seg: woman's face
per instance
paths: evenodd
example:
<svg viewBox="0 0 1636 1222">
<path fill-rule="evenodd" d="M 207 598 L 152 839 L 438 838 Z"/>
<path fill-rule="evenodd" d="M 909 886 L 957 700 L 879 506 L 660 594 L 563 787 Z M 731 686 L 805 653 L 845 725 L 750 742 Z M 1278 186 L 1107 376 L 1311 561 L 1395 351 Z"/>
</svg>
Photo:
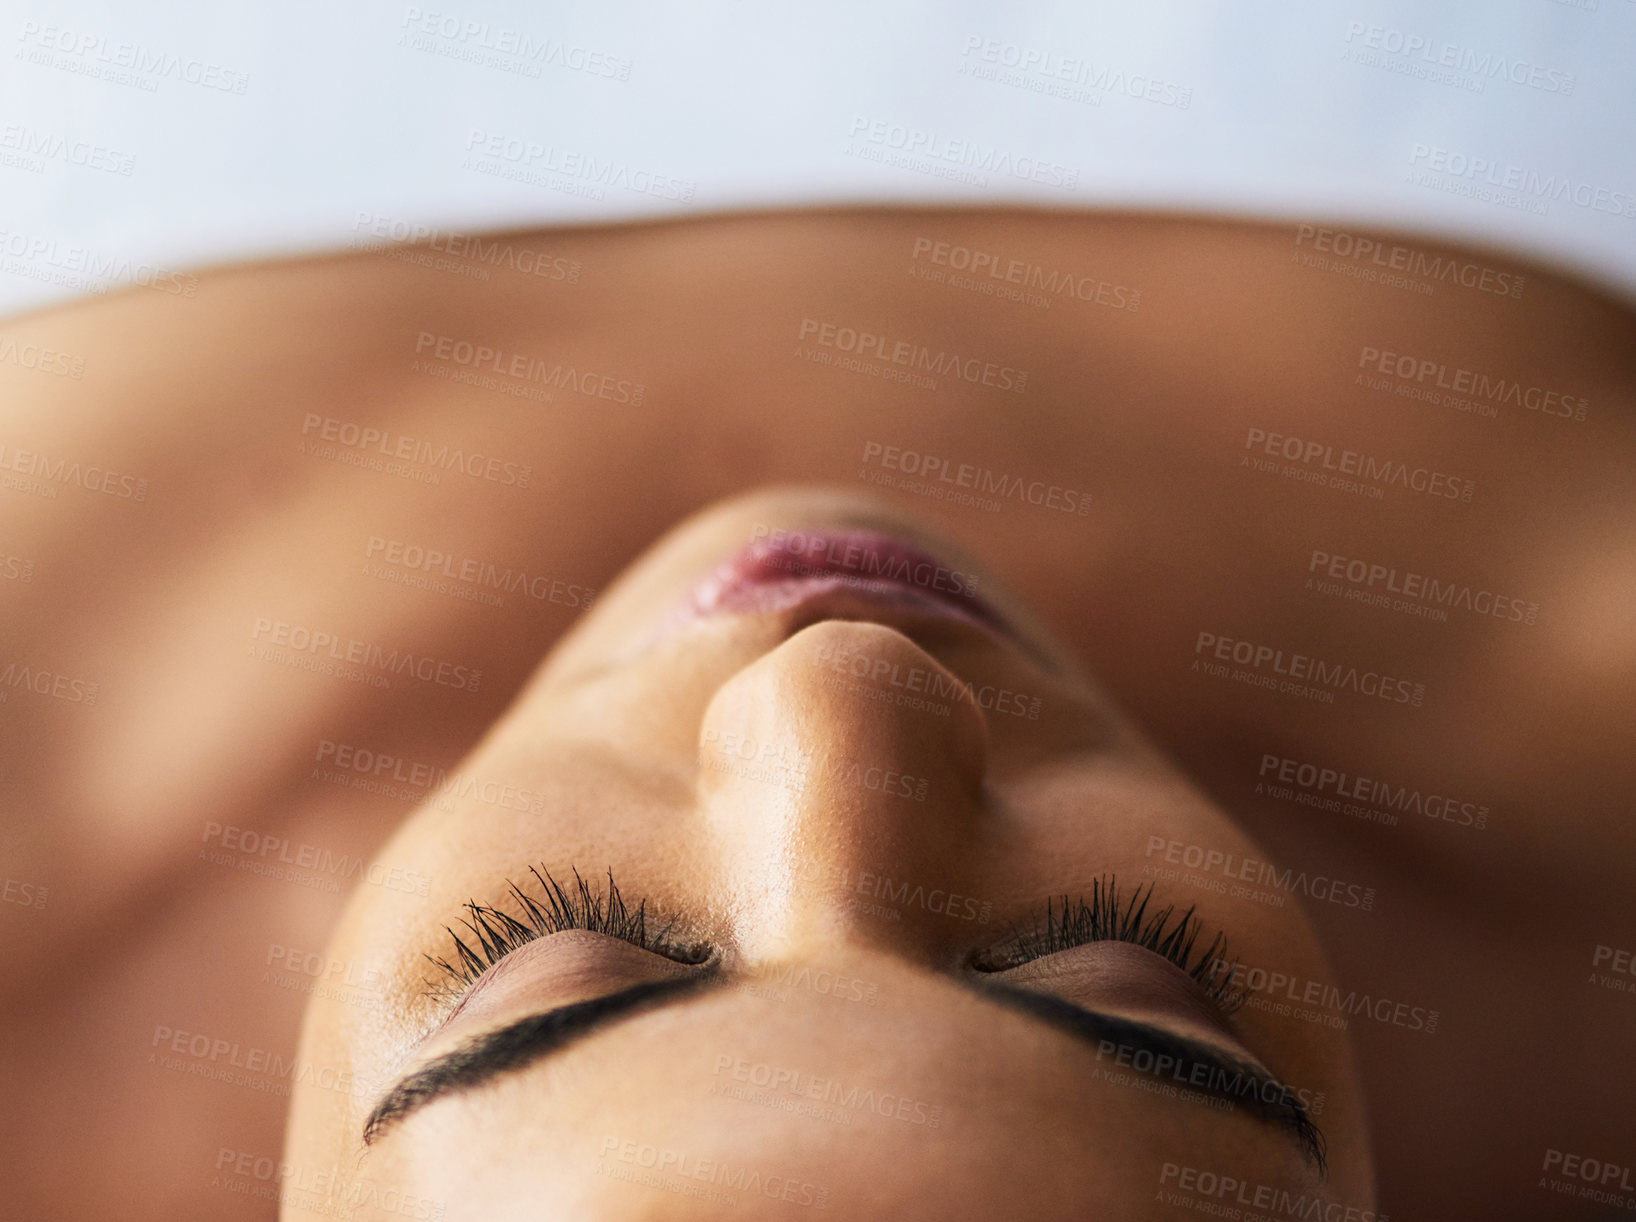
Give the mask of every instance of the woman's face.
<svg viewBox="0 0 1636 1222">
<path fill-rule="evenodd" d="M 482 744 L 380 852 L 379 885 L 360 885 L 329 951 L 343 978 L 310 1005 L 296 1072 L 284 1200 L 292 1218 L 330 1194 L 367 1216 L 526 1219 L 762 1217 L 1132 1219 L 1193 1217 L 1208 1204 L 1274 1213 L 1300 1198 L 1373 1209 L 1361 1106 L 1344 1034 L 1259 1007 L 1234 1008 L 1233 958 L 1306 982 L 1330 980 L 1312 929 L 1241 829 L 1162 759 L 984 566 L 895 510 L 847 493 L 783 489 L 722 503 L 684 523 L 633 565 L 568 636 Z M 1312 1125 L 1327 1146 L 1328 1178 L 1318 1172 Z"/>
</svg>

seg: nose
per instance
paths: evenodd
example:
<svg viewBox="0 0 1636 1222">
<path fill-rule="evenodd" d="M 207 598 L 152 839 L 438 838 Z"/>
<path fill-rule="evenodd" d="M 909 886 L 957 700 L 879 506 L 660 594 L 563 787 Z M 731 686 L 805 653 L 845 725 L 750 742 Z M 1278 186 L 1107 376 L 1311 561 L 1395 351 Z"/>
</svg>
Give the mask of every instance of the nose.
<svg viewBox="0 0 1636 1222">
<path fill-rule="evenodd" d="M 820 957 L 844 943 L 868 944 L 902 953 L 936 948 L 984 911 L 972 893 L 973 851 L 986 817 L 984 782 L 989 737 L 981 711 L 959 679 L 906 636 L 881 624 L 825 620 L 792 636 L 724 683 L 707 708 L 700 729 L 698 794 L 740 951 L 752 959 L 805 955 Z"/>
</svg>

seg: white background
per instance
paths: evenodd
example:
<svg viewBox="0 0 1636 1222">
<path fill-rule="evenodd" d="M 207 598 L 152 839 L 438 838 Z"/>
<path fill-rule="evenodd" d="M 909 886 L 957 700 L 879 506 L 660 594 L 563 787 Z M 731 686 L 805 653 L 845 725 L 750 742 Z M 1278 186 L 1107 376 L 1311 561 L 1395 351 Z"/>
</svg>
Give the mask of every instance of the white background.
<svg viewBox="0 0 1636 1222">
<path fill-rule="evenodd" d="M 1392 226 L 1506 249 L 1560 265 L 1636 301 L 1636 218 L 1550 200 L 1544 216 L 1408 181 L 1417 144 L 1636 197 L 1636 4 L 1631 0 L 1486 0 L 1368 3 L 1172 0 L 1044 5 L 1023 17 L 994 4 L 829 1 L 794 15 L 747 3 L 528 5 L 357 2 L 107 4 L 55 1 L 0 7 L 0 314 L 20 311 L 154 273 L 253 258 L 343 248 L 370 235 L 359 213 L 457 230 L 629 219 L 701 211 L 850 202 L 1032 202 L 1054 207 L 1159 209 Z M 996 173 L 976 187 L 907 168 L 861 158 L 852 127 L 860 120 L 925 130 L 938 142 L 1076 169 L 1072 191 Z M 493 133 L 591 159 L 630 179 L 695 183 L 688 203 L 609 183 L 596 200 L 550 185 L 511 181 L 465 167 L 473 132 Z M 1354 62 L 1373 25 L 1476 57 L 1575 77 L 1571 94 L 1466 71 L 1481 90 L 1411 76 L 1419 57 L 1377 51 L 1386 66 Z M 1083 64 L 1098 104 L 974 77 L 984 38 Z M 438 14 L 486 32 L 452 38 L 423 35 L 443 50 L 477 54 L 510 31 L 562 52 L 558 63 L 501 55 L 533 76 L 405 45 L 415 14 Z M 626 81 L 566 65 L 587 53 L 630 68 Z M 183 79 L 207 70 L 214 80 L 244 81 L 242 94 Z M 130 165 L 129 176 L 75 162 L 94 147 L 97 160 Z M 117 67 L 125 43 L 161 67 Z M 131 73 L 149 86 L 98 78 L 85 70 Z"/>
</svg>

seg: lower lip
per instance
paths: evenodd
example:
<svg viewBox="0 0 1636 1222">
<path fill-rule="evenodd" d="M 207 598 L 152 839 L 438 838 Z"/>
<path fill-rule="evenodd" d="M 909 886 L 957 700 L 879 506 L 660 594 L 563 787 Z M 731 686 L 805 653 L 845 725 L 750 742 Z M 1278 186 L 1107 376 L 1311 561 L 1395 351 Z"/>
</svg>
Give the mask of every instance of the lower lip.
<svg viewBox="0 0 1636 1222">
<path fill-rule="evenodd" d="M 720 564 L 690 591 L 678 611 L 678 619 L 692 619 L 721 614 L 752 614 L 784 611 L 841 590 L 852 600 L 866 602 L 888 611 L 961 620 L 1010 634 L 1010 626 L 999 612 L 972 592 L 973 576 L 949 568 L 911 542 L 876 531 L 787 531 L 778 545 L 767 539 L 754 541 Z"/>
</svg>

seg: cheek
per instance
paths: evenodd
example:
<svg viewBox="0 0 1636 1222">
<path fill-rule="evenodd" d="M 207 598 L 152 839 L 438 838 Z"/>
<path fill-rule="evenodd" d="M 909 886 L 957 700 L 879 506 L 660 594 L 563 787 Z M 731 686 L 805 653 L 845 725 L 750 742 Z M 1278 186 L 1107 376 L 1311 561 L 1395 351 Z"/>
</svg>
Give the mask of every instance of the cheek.
<svg viewBox="0 0 1636 1222">
<path fill-rule="evenodd" d="M 995 791 L 996 801 L 1009 816 L 1000 830 L 1010 852 L 1031 869 L 1057 862 L 1059 871 L 1078 871 L 1088 878 L 1113 870 L 1128 885 L 1165 877 L 1183 884 L 1185 896 L 1202 901 L 1212 894 L 1211 879 L 1225 879 L 1224 870 L 1266 857 L 1222 811 L 1174 775 L 1119 739 L 1103 750 L 1077 753 L 1010 779 Z"/>
<path fill-rule="evenodd" d="M 706 511 L 679 524 L 606 582 L 580 596 L 580 617 L 554 649 L 549 664 L 551 672 L 565 675 L 591 671 L 627 655 L 648 638 L 693 585 L 720 559 L 750 541 L 751 522 L 734 520 L 718 511 Z"/>
<path fill-rule="evenodd" d="M 641 779 L 696 768 L 703 715 L 716 691 L 732 674 L 731 663 L 706 664 L 724 654 L 723 642 L 700 640 L 692 651 L 662 650 L 575 683 L 537 682 L 503 715 L 482 752 L 491 767 L 511 777 L 540 780 L 543 758 L 573 755 L 577 764 L 599 761 L 622 776 Z"/>
</svg>

